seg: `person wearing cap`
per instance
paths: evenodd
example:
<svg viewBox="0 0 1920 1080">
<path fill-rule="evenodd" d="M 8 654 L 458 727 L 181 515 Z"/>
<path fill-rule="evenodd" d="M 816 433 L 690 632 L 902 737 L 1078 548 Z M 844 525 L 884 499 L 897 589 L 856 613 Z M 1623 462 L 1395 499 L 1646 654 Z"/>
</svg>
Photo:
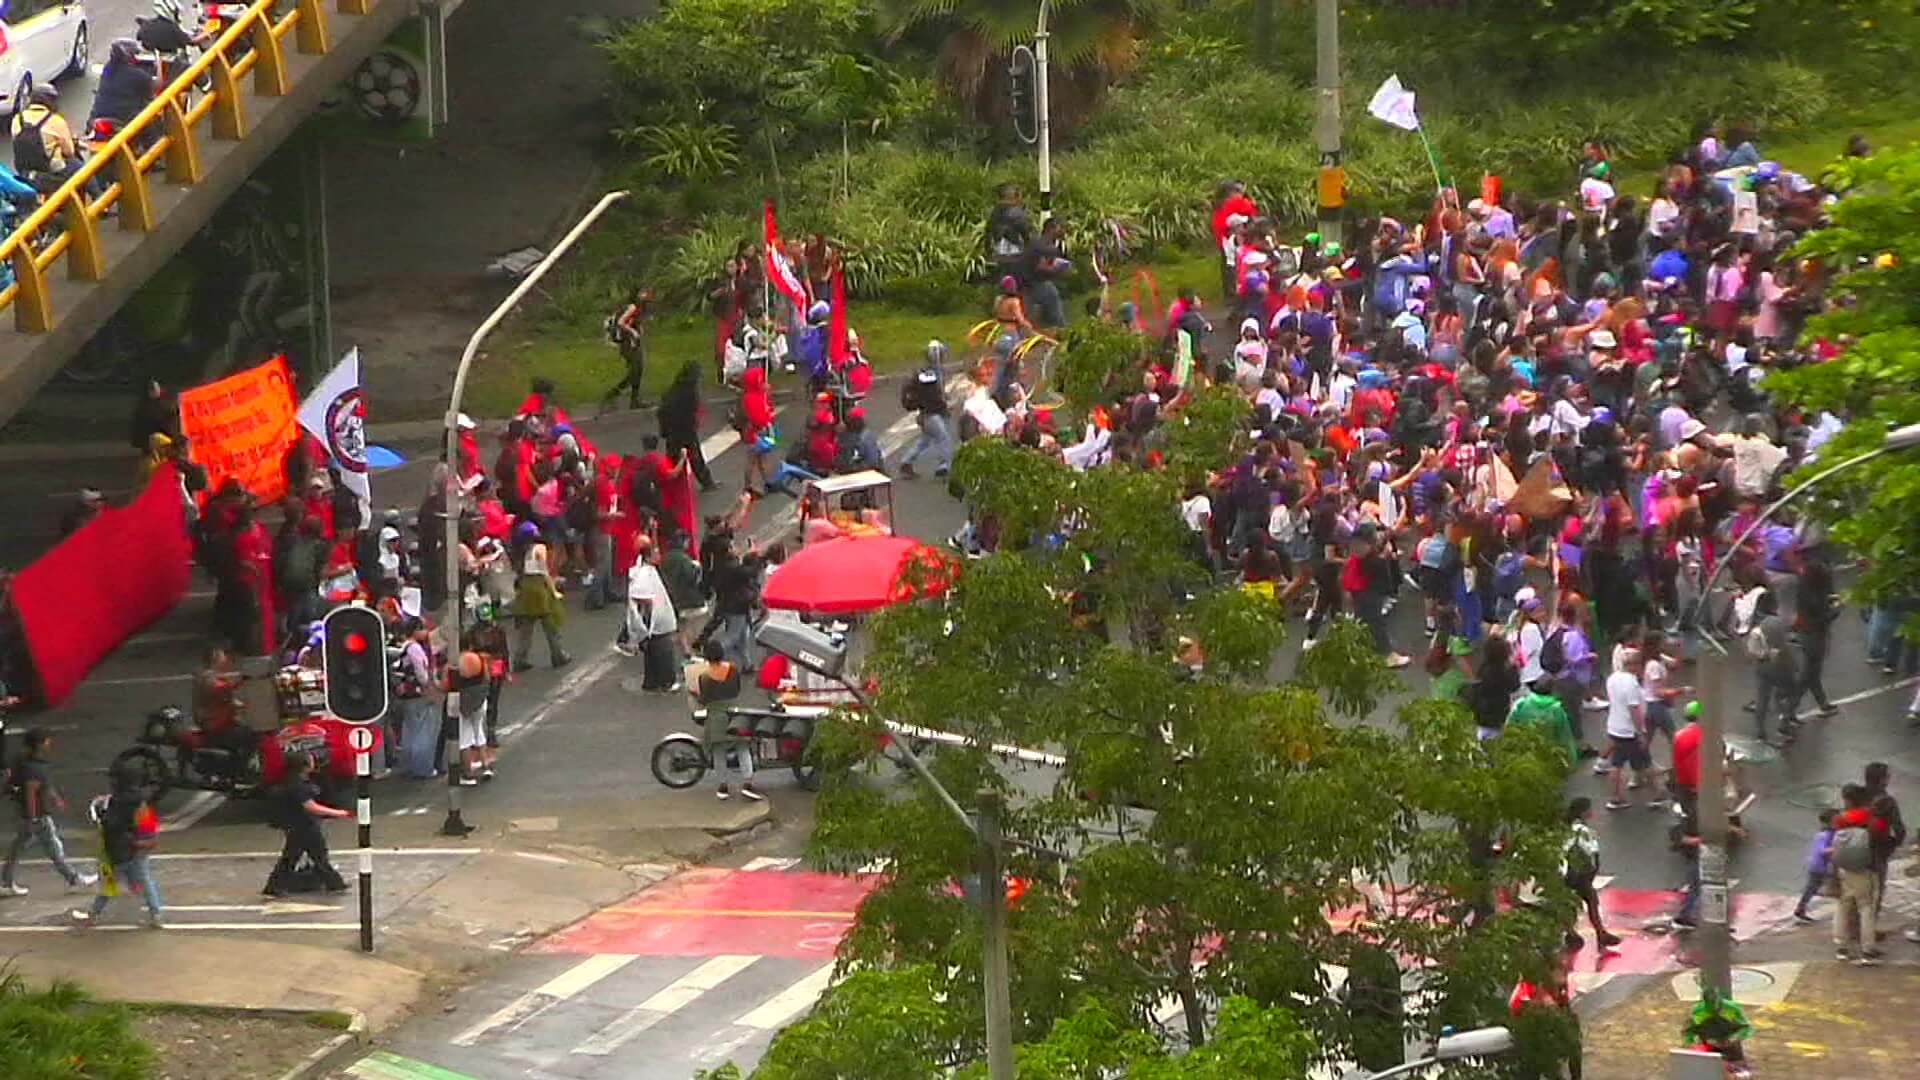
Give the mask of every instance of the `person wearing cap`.
<svg viewBox="0 0 1920 1080">
<path fill-rule="evenodd" d="M 1612 796 L 1606 804 L 1608 810 L 1626 809 L 1632 805 L 1625 794 L 1628 789 L 1642 786 L 1652 768 L 1647 749 L 1648 730 L 1645 692 L 1641 679 L 1645 658 L 1639 649 L 1628 648 L 1619 651 L 1617 669 L 1608 676 L 1606 683 L 1607 709 L 1606 732 L 1610 742 L 1609 760 L 1612 766 Z M 1632 782 L 1626 780 L 1629 769 L 1633 772 Z"/>
<path fill-rule="evenodd" d="M 928 342 L 921 367 L 901 388 L 901 407 L 915 416 L 919 434 L 899 463 L 900 474 L 910 479 L 916 475 L 913 465 L 930 450 L 935 461 L 934 475 L 941 478 L 947 474 L 954 451 L 944 365 L 949 355 L 948 345 L 937 339 Z"/>
</svg>

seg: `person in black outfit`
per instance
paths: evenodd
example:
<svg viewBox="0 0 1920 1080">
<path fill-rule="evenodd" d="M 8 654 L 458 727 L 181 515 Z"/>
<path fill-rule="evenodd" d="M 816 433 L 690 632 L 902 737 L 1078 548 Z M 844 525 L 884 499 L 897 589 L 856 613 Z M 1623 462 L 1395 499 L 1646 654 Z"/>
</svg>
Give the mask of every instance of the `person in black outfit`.
<svg viewBox="0 0 1920 1080">
<path fill-rule="evenodd" d="M 307 753 L 295 753 L 287 760 L 287 778 L 277 796 L 277 826 L 285 831 L 283 849 L 263 891 L 267 896 L 281 896 L 295 891 L 296 872 L 303 857 L 308 860 L 327 891 L 339 892 L 347 890 L 346 883 L 330 860 L 326 838 L 319 819 L 351 817 L 351 812 L 319 802 L 320 790 L 312 780 L 314 761 Z"/>
<path fill-rule="evenodd" d="M 1831 626 L 1839 613 L 1835 600 L 1832 570 L 1823 555 L 1816 550 L 1801 548 L 1791 552 L 1790 558 L 1797 568 L 1795 607 L 1803 661 L 1800 689 L 1810 693 L 1821 715 L 1830 716 L 1840 711 L 1831 701 L 1823 683 L 1823 667 L 1829 650 Z"/>
<path fill-rule="evenodd" d="M 703 410 L 699 388 L 699 366 L 688 361 L 662 396 L 657 413 L 662 438 L 666 444 L 668 458 L 676 458 L 683 450 L 702 491 L 711 491 L 717 488 L 700 444 L 700 421 Z"/>
<path fill-rule="evenodd" d="M 111 44 L 109 57 L 100 74 L 89 118 L 89 126 L 101 119 L 111 120 L 117 125 L 127 124 L 153 101 L 158 87 L 158 82 L 153 73 L 138 58 L 138 45 L 131 39 L 119 39 Z"/>
</svg>

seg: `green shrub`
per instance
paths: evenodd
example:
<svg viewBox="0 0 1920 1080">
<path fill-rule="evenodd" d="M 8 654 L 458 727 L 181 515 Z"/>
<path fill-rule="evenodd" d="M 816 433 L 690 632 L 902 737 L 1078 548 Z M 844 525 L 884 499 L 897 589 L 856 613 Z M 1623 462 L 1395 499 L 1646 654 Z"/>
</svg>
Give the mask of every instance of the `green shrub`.
<svg viewBox="0 0 1920 1080">
<path fill-rule="evenodd" d="M 0 979 L 0 1076 L 36 1080 L 143 1080 L 151 1074 L 155 1054 L 134 1032 L 127 1008 L 95 1002 L 76 983 L 57 981 L 44 989 L 31 989 L 17 973 L 9 973 Z"/>
</svg>

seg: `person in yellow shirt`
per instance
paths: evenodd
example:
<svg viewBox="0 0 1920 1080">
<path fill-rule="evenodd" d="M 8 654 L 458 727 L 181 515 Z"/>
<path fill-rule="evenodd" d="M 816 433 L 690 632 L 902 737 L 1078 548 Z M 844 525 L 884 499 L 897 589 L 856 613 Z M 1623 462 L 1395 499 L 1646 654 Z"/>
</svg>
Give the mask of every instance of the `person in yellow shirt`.
<svg viewBox="0 0 1920 1080">
<path fill-rule="evenodd" d="M 15 159 L 15 171 L 26 178 L 38 173 L 57 176 L 64 180 L 81 166 L 80 155 L 75 138 L 67 122 L 57 111 L 57 91 L 49 85 L 33 89 L 28 105 L 15 116 L 11 128 Z M 37 132 L 37 141 L 32 137 Z"/>
</svg>

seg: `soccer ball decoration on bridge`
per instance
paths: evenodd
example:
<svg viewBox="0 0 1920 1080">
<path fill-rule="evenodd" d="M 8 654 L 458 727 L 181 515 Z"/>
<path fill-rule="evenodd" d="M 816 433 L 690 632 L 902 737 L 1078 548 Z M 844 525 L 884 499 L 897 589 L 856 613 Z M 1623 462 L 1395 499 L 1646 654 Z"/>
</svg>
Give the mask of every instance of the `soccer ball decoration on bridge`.
<svg viewBox="0 0 1920 1080">
<path fill-rule="evenodd" d="M 423 78 L 417 66 L 405 56 L 384 50 L 375 53 L 360 65 L 351 80 L 354 101 L 359 110 L 371 120 L 388 124 L 398 124 L 411 118 L 418 109 L 423 99 Z"/>
</svg>

